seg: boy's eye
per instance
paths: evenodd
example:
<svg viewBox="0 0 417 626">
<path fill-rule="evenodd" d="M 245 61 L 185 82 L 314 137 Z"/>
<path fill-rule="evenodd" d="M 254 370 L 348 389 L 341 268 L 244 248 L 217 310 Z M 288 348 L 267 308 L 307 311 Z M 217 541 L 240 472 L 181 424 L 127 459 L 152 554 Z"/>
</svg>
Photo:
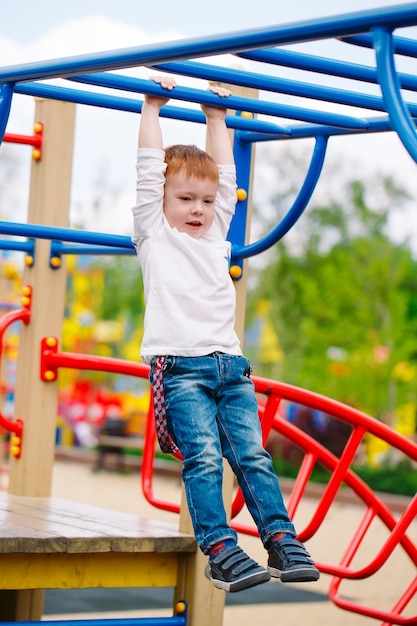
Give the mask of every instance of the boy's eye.
<svg viewBox="0 0 417 626">
<path fill-rule="evenodd" d="M 214 200 L 212 199 L 208 199 L 204 200 L 204 203 L 207 204 L 213 204 L 214 202 Z"/>
<path fill-rule="evenodd" d="M 191 198 L 187 196 L 183 196 L 179 198 L 183 201 L 190 201 Z"/>
</svg>

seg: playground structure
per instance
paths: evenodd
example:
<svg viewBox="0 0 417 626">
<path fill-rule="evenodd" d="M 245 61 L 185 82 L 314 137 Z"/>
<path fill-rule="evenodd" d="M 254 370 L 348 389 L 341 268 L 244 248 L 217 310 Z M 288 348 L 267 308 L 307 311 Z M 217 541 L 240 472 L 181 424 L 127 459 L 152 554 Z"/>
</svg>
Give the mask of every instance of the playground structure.
<svg viewBox="0 0 417 626">
<path fill-rule="evenodd" d="M 6 328 L 15 321 L 21 321 L 14 421 L 1 416 L 0 425 L 12 432 L 9 496 L 1 500 L 3 529 L 0 540 L 0 620 L 39 620 L 42 613 L 42 589 L 53 586 L 114 586 L 173 584 L 178 615 L 156 623 L 216 626 L 222 623 L 224 598 L 204 576 L 205 558 L 195 549 L 185 505 L 158 500 L 152 490 L 152 466 L 156 439 L 151 408 L 148 417 L 141 481 L 146 498 L 157 507 L 180 512 L 180 532 L 166 527 L 165 532 L 172 540 L 163 548 L 147 534 L 140 542 L 127 518 L 119 522 L 124 529 L 117 538 L 89 519 L 85 527 L 62 528 L 48 535 L 44 521 L 60 515 L 77 518 L 77 513 L 49 500 L 54 451 L 58 373 L 62 367 L 97 370 L 147 378 L 146 366 L 121 360 L 60 351 L 65 285 L 65 258 L 67 254 L 134 254 L 129 237 L 69 229 L 68 214 L 75 115 L 75 103 L 140 113 L 141 101 L 127 94 L 161 93 L 159 85 L 112 71 L 142 66 L 183 76 L 225 83 L 232 87 L 227 124 L 234 133 L 234 149 L 238 172 L 237 211 L 229 235 L 232 245 L 231 275 L 236 285 L 238 305 L 237 331 L 243 337 L 246 282 L 245 260 L 274 246 L 304 213 L 321 173 L 329 137 L 395 131 L 411 156 L 417 163 L 416 104 L 404 100 L 404 92 L 417 92 L 416 76 L 396 72 L 394 55 L 417 58 L 417 43 L 393 32 L 417 24 L 417 3 L 252 31 L 36 63 L 0 69 L 0 136 L 4 135 L 14 93 L 37 97 L 34 135 L 24 142 L 34 147 L 28 224 L 0 223 L 0 233 L 14 237 L 1 240 L 0 247 L 25 253 L 22 308 L 5 314 L 0 323 L 0 349 Z M 367 432 L 377 436 L 412 461 L 417 462 L 417 444 L 366 415 L 330 399 L 274 381 L 254 378 L 257 391 L 267 399 L 259 408 L 265 440 L 273 428 L 306 452 L 288 504 L 290 515 L 295 515 L 316 462 L 327 467 L 331 476 L 313 517 L 299 535 L 303 542 L 317 534 L 341 485 L 350 487 L 365 505 L 365 514 L 337 565 L 316 560 L 321 571 L 332 576 L 328 596 L 341 608 L 391 624 L 415 625 L 417 617 L 406 612 L 417 592 L 415 572 L 393 607 L 369 606 L 343 598 L 338 592 L 343 580 L 363 580 L 378 573 L 395 549 L 403 550 L 414 569 L 417 564 L 417 548 L 407 533 L 417 514 L 416 496 L 397 520 L 381 500 L 349 469 Z M 307 137 L 315 140 L 308 174 L 289 212 L 265 237 L 248 244 L 254 145 L 262 141 L 280 141 Z M 351 435 L 339 459 L 276 414 L 282 399 L 323 411 L 353 427 Z M 284 45 L 338 38 L 341 45 L 375 49 L 376 68 L 287 50 Z M 379 84 L 383 97 L 278 77 L 275 68 L 279 66 L 373 84 Z M 353 561 L 376 518 L 386 526 L 389 536 L 378 554 L 366 566 L 356 567 Z M 169 95 L 180 102 L 215 103 L 217 96 L 205 91 L 179 86 Z M 205 117 L 196 109 L 167 105 L 160 115 L 179 120 L 202 123 Z M 116 554 L 137 564 L 129 566 L 130 578 L 123 580 L 116 566 L 110 579 L 104 579 L 98 563 L 117 563 Z M 250 62 L 257 71 L 216 66 L 216 55 L 226 53 Z M 24 508 L 34 515 L 33 502 L 40 502 L 36 528 L 14 526 Z M 325 112 L 314 106 L 320 101 L 361 109 L 361 115 Z M 310 101 L 310 107 L 282 105 L 267 94 L 292 94 Z M 244 505 L 238 491 L 230 508 L 233 518 Z M 254 528 L 235 523 L 236 530 L 254 535 Z M 53 78 L 64 78 L 65 87 L 43 82 Z M 67 81 L 87 84 L 88 90 L 75 90 Z M 74 575 L 76 568 L 85 568 L 84 583 Z M 226 497 L 232 501 L 232 482 L 229 476 Z M 166 578 L 155 574 L 165 562 Z M 84 533 L 78 542 L 73 542 L 75 532 Z M 211 56 L 210 63 L 193 60 Z M 99 92 L 102 87 L 122 94 Z M 30 573 L 22 578 L 22 566 Z"/>
</svg>

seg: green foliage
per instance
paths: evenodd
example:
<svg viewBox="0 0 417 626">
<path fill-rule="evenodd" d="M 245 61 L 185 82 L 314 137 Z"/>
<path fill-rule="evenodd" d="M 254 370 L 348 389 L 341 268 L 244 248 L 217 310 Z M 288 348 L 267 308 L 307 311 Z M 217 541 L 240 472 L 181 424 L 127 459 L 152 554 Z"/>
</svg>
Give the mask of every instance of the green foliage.
<svg viewBox="0 0 417 626">
<path fill-rule="evenodd" d="M 353 465 L 352 469 L 372 490 L 382 492 L 413 497 L 417 492 L 417 472 L 413 471 L 410 462 L 406 460 L 395 467 L 388 465 L 382 465 L 378 467 L 370 467 L 366 465 L 357 466 Z"/>
<path fill-rule="evenodd" d="M 382 465 L 379 467 L 371 467 L 367 465 L 353 465 L 351 469 L 375 492 L 386 493 L 413 497 L 417 491 L 417 473 L 411 470 L 411 463 L 408 461 L 404 461 L 394 468 L 390 465 Z M 278 456 L 273 456 L 273 462 L 275 471 L 278 476 L 288 478 L 296 478 L 299 470 L 299 465 L 289 462 Z M 311 482 L 321 484 L 328 484 L 331 475 L 329 471 L 318 463 L 313 470 L 311 478 Z"/>
<path fill-rule="evenodd" d="M 268 265 L 263 267 L 256 286 L 249 294 L 249 325 L 256 319 L 257 303 L 267 300 L 270 304 L 269 315 L 284 355 L 281 365 L 282 380 L 346 402 L 377 417 L 392 415 L 398 406 L 415 401 L 415 379 L 413 373 L 407 381 L 396 374 L 398 364 L 407 363 L 409 373 L 417 372 L 417 264 L 407 243 L 395 244 L 388 235 L 392 212 L 401 208 L 408 195 L 389 178 L 377 176 L 370 181 L 352 180 L 338 187 L 338 198 L 328 194 L 324 203 L 311 206 L 297 225 L 297 246 L 293 245 L 290 236 L 283 239 L 275 249 Z M 264 375 L 261 362 L 250 354 L 256 372 Z"/>
<path fill-rule="evenodd" d="M 104 320 L 115 320 L 127 314 L 133 318 L 138 318 L 138 316 L 143 314 L 144 307 L 143 292 L 143 287 L 140 269 L 138 262 L 135 256 L 118 256 L 114 257 L 99 257 L 95 263 L 95 267 L 101 267 L 104 271 L 104 285 L 102 297 L 101 311 L 98 312 L 98 316 Z"/>
</svg>

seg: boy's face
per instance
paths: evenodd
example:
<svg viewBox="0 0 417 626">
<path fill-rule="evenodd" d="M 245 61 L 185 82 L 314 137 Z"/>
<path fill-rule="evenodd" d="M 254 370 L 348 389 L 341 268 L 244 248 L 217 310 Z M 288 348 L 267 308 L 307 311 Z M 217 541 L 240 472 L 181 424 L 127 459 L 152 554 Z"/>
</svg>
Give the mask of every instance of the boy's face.
<svg viewBox="0 0 417 626">
<path fill-rule="evenodd" d="M 207 232 L 213 223 L 215 208 L 215 199 L 217 191 L 217 183 L 211 181 L 207 179 L 186 178 L 183 172 L 167 175 L 165 186 L 164 201 L 164 213 L 171 227 L 187 234 L 194 238 L 200 238 Z"/>
</svg>

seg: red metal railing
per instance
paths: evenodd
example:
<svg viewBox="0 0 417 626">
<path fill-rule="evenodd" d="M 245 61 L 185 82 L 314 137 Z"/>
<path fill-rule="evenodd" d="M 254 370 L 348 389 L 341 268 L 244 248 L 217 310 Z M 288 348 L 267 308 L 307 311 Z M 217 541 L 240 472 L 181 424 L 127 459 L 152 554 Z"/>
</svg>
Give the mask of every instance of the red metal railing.
<svg viewBox="0 0 417 626">
<path fill-rule="evenodd" d="M 411 626 L 417 624 L 417 616 L 405 617 L 401 615 L 417 592 L 417 575 L 408 585 L 395 605 L 389 612 L 341 597 L 338 591 L 344 579 L 358 580 L 368 578 L 379 572 L 396 548 L 402 548 L 413 564 L 417 567 L 417 545 L 405 534 L 417 517 L 417 495 L 411 501 L 398 521 L 386 505 L 350 468 L 365 435 L 369 433 L 381 439 L 413 461 L 417 462 L 417 445 L 384 424 L 353 408 L 320 395 L 284 383 L 253 377 L 256 391 L 266 396 L 266 403 L 258 408 L 265 442 L 272 430 L 279 433 L 305 452 L 304 456 L 287 505 L 289 515 L 293 518 L 301 501 L 316 464 L 320 464 L 330 471 L 330 478 L 308 524 L 297 536 L 303 542 L 315 535 L 324 521 L 341 486 L 349 487 L 365 505 L 365 512 L 357 528 L 352 530 L 352 538 L 339 564 L 317 562 L 320 572 L 332 575 L 329 590 L 329 597 L 339 608 L 384 621 L 382 626 L 394 624 Z M 336 456 L 292 423 L 279 416 L 278 408 L 282 399 L 324 412 L 331 417 L 344 421 L 352 427 L 351 435 L 340 457 Z M 142 486 L 145 497 L 155 507 L 179 513 L 180 503 L 162 500 L 154 495 L 152 483 L 156 433 L 151 404 L 147 424 L 142 470 Z M 378 553 L 367 565 L 357 569 L 351 567 L 353 559 L 361 546 L 372 523 L 377 517 L 386 527 L 390 534 Z M 245 502 L 239 488 L 232 503 L 232 519 L 238 514 Z M 252 535 L 258 535 L 256 527 L 232 521 L 232 526 L 239 532 Z"/>
<path fill-rule="evenodd" d="M 23 308 L 15 311 L 11 311 L 5 314 L 0 320 L 0 365 L 3 352 L 3 341 L 5 333 L 10 326 L 17 321 L 22 321 L 25 325 L 30 322 L 31 311 L 32 291 L 31 286 L 26 286 L 22 288 L 22 301 Z M 10 451 L 17 459 L 21 455 L 23 431 L 24 422 L 20 419 L 12 421 L 5 417 L 0 412 L 0 427 L 8 432 L 13 433 L 10 443 Z"/>
</svg>

